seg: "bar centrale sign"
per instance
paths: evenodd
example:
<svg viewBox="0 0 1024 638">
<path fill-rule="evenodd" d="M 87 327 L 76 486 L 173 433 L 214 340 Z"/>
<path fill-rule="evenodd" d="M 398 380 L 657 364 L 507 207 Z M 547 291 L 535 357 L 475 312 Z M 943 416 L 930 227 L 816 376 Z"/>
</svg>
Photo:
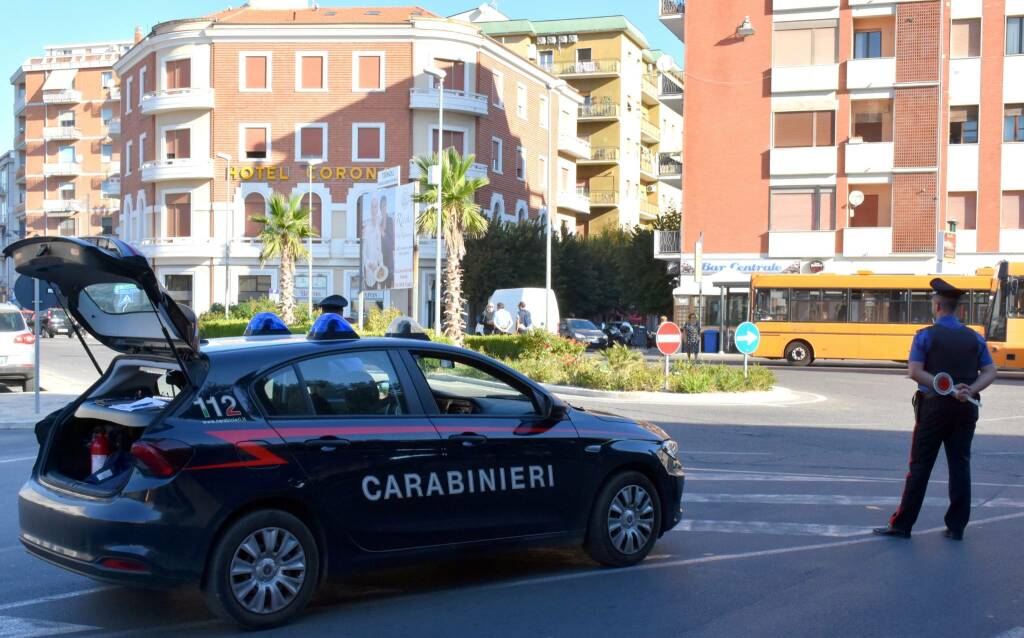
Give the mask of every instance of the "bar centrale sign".
<svg viewBox="0 0 1024 638">
<path fill-rule="evenodd" d="M 229 167 L 229 174 L 231 179 L 243 181 L 289 181 L 294 177 L 300 180 L 309 180 L 309 172 L 301 167 L 293 171 L 292 167 L 282 166 L 260 166 Z M 342 180 L 363 181 L 376 181 L 378 177 L 378 167 L 323 166 L 314 166 L 312 179 L 322 181 Z"/>
</svg>

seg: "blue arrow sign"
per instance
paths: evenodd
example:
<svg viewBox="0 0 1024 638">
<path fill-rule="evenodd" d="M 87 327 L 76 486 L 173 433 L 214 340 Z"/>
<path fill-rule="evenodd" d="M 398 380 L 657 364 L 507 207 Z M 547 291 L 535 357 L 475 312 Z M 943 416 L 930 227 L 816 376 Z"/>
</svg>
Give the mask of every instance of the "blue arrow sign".
<svg viewBox="0 0 1024 638">
<path fill-rule="evenodd" d="M 737 349 L 742 353 L 748 355 L 753 354 L 758 348 L 760 341 L 760 333 L 758 328 L 752 323 L 748 322 L 744 322 L 737 327 L 734 334 L 734 339 Z"/>
</svg>

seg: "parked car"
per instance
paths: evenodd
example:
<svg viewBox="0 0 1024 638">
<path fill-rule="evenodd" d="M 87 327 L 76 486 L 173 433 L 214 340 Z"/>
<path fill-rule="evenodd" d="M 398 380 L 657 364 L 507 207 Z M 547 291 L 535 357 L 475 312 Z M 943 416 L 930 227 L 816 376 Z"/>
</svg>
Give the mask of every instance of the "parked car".
<svg viewBox="0 0 1024 638">
<path fill-rule="evenodd" d="M 21 311 L 14 304 L 4 303 L 0 305 L 0 383 L 10 385 L 12 382 L 21 386 L 24 391 L 34 390 L 36 382 L 35 371 L 35 338 Z"/>
<path fill-rule="evenodd" d="M 51 308 L 42 313 L 42 322 L 40 328 L 40 335 L 52 338 L 59 334 L 65 334 L 70 338 L 74 336 L 72 325 L 73 320 L 62 308 Z"/>
<path fill-rule="evenodd" d="M 560 323 L 559 332 L 561 336 L 575 340 L 586 344 L 588 348 L 607 348 L 609 344 L 608 336 L 603 332 L 592 322 L 586 319 L 570 318 L 564 320 Z"/>
<path fill-rule="evenodd" d="M 610 322 L 608 323 L 602 323 L 602 330 L 607 337 L 609 346 L 618 344 L 619 345 L 630 346 L 630 334 L 622 328 L 622 322 Z"/>
</svg>

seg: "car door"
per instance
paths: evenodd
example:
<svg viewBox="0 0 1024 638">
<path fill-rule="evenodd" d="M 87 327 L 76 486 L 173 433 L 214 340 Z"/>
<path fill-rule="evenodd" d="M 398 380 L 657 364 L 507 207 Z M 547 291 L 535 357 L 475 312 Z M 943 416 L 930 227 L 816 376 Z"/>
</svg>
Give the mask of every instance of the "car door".
<svg viewBox="0 0 1024 638">
<path fill-rule="evenodd" d="M 445 451 L 438 433 L 423 411 L 404 367 L 396 364 L 387 350 L 346 349 L 298 360 L 257 380 L 253 391 L 267 410 L 269 422 L 288 444 L 290 450 L 309 478 L 309 489 L 333 536 L 343 535 L 361 549 L 371 551 L 398 550 L 435 544 L 430 518 L 434 513 L 430 500 L 423 496 L 419 477 L 431 471 L 440 471 Z"/>
<path fill-rule="evenodd" d="M 469 353 L 423 349 L 408 351 L 406 362 L 418 385 L 424 407 L 446 444 L 446 493 L 437 503 L 453 542 L 471 541 L 566 532 L 571 526 L 569 502 L 578 494 L 577 483 L 580 479 L 581 443 L 573 424 L 558 411 L 550 418 L 539 394 L 517 375 Z"/>
</svg>

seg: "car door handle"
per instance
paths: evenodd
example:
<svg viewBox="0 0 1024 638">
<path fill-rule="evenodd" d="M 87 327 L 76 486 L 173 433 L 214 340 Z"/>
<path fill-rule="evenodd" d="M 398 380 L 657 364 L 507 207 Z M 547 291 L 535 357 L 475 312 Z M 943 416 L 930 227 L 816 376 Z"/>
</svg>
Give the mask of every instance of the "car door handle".
<svg viewBox="0 0 1024 638">
<path fill-rule="evenodd" d="M 341 439 L 334 436 L 325 436 L 320 438 L 308 439 L 304 443 L 307 447 L 317 449 L 326 452 L 330 452 L 340 447 L 347 447 L 351 445 L 350 441 L 346 439 Z"/>
<path fill-rule="evenodd" d="M 483 444 L 487 442 L 487 436 L 471 433 L 463 433 L 461 434 L 450 435 L 449 440 L 455 442 L 461 442 L 463 446 L 470 447 Z"/>
</svg>

